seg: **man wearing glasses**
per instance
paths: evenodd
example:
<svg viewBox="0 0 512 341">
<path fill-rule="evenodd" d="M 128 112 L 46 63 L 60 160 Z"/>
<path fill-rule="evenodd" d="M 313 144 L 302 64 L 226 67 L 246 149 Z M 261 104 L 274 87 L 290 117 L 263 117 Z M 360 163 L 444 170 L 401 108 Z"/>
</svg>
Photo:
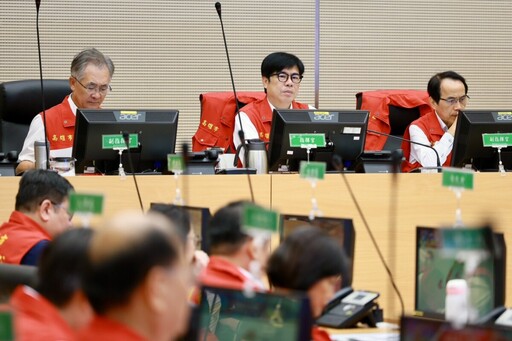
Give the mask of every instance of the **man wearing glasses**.
<svg viewBox="0 0 512 341">
<path fill-rule="evenodd" d="M 71 227 L 72 215 L 69 210 L 69 193 L 74 189 L 67 179 L 50 170 L 34 169 L 26 172 L 20 180 L 18 192 L 16 196 L 15 209 L 10 216 L 9 221 L 0 226 L 0 263 L 30 265 L 37 265 L 39 258 L 52 239 Z"/>
<path fill-rule="evenodd" d="M 262 62 L 261 67 L 262 82 L 266 94 L 266 98 L 251 103 L 243 107 L 235 119 L 235 126 L 233 134 L 233 141 L 236 148 L 241 144 L 239 134 L 239 130 L 243 129 L 245 139 L 259 139 L 267 142 L 269 139 L 273 114 L 273 109 L 307 109 L 312 107 L 305 104 L 294 101 L 298 94 L 304 71 L 304 65 L 300 59 L 294 55 L 283 52 L 276 52 L 268 55 Z M 239 159 L 244 160 L 243 154 Z M 239 117 L 243 123 L 241 127 Z"/>
<path fill-rule="evenodd" d="M 469 90 L 464 77 L 453 71 L 446 71 L 437 74 L 432 77 L 428 84 L 427 90 L 430 97 L 430 101 L 434 111 L 412 122 L 404 134 L 404 139 L 409 139 L 415 142 L 432 146 L 438 153 L 441 165 L 445 166 L 449 166 L 451 161 L 451 155 L 458 115 L 466 106 L 470 97 L 467 94 Z M 402 144 L 405 160 L 402 165 L 402 172 L 408 172 L 420 167 L 437 167 L 437 156 L 435 152 L 429 148 L 416 144 L 409 143 L 405 141 Z"/>
<path fill-rule="evenodd" d="M 99 109 L 106 96 L 111 90 L 110 84 L 114 71 L 114 65 L 111 59 L 96 49 L 92 48 L 79 52 L 74 58 L 71 65 L 71 75 L 69 79 L 70 87 L 72 91 L 71 95 L 66 97 L 63 102 L 45 111 L 46 115 L 47 135 L 49 143 L 51 157 L 71 157 L 74 136 L 75 122 L 77 108 L 90 109 Z M 16 174 L 20 174 L 27 170 L 35 167 L 34 141 L 45 141 L 43 118 L 41 112 L 32 121 L 18 160 L 19 164 L 16 169 Z"/>
</svg>

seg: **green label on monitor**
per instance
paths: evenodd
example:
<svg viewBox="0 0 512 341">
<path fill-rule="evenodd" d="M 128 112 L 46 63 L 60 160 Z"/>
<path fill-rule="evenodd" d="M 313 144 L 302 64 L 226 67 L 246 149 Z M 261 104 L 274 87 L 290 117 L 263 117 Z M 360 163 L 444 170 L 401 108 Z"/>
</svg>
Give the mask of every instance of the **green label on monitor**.
<svg viewBox="0 0 512 341">
<path fill-rule="evenodd" d="M 460 169 L 457 168 L 445 167 L 442 173 L 442 185 L 445 187 L 465 189 L 472 190 L 474 183 L 474 173 L 472 170 Z"/>
<path fill-rule="evenodd" d="M 126 145 L 123 137 L 122 134 L 115 134 L 111 135 L 102 135 L 102 149 L 115 149 L 126 148 Z M 129 147 L 132 148 L 137 148 L 138 146 L 138 134 L 129 134 Z"/>
<path fill-rule="evenodd" d="M 104 195 L 100 194 L 86 194 L 76 193 L 72 192 L 69 197 L 70 211 L 74 213 L 84 213 L 101 214 L 103 210 Z"/>
<path fill-rule="evenodd" d="M 300 177 L 310 179 L 323 180 L 325 175 L 326 169 L 326 163 L 322 162 L 313 162 L 301 161 L 300 164 Z"/>
<path fill-rule="evenodd" d="M 258 230 L 263 230 L 271 232 L 278 232 L 279 215 L 276 211 L 270 210 L 250 204 L 246 204 L 244 207 L 242 225 L 245 230 L 257 229 Z"/>
<path fill-rule="evenodd" d="M 512 133 L 496 133 L 494 134 L 482 134 L 483 144 L 484 147 L 507 147 L 512 146 Z"/>
<path fill-rule="evenodd" d="M 325 147 L 326 143 L 325 134 L 289 134 L 290 143 L 290 147 L 310 148 Z"/>
<path fill-rule="evenodd" d="M 3 341 L 10 341 L 15 340 L 14 336 L 13 325 L 13 320 L 12 313 L 8 311 L 0 311 L 0 340 Z"/>
<path fill-rule="evenodd" d="M 185 168 L 185 164 L 182 156 L 177 154 L 168 154 L 167 157 L 167 164 L 168 170 L 174 172 L 174 173 L 179 172 L 183 172 Z"/>
</svg>

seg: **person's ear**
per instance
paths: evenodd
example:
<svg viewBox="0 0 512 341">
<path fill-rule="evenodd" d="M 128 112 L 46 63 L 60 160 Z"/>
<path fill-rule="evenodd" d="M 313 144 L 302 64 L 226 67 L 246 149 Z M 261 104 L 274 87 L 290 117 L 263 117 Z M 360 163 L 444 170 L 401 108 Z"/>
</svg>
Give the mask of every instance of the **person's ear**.
<svg viewBox="0 0 512 341">
<path fill-rule="evenodd" d="M 430 105 L 431 103 L 432 108 L 436 110 L 436 109 L 438 105 L 432 97 L 429 97 Z"/>
<path fill-rule="evenodd" d="M 37 213 L 40 219 L 44 222 L 48 222 L 50 219 L 52 213 L 51 210 L 53 210 L 53 205 L 49 199 L 46 199 L 42 201 L 37 210 Z"/>
<path fill-rule="evenodd" d="M 270 79 L 264 76 L 262 76 L 262 82 L 264 89 L 267 89 L 268 84 L 270 80 L 268 80 Z"/>
<path fill-rule="evenodd" d="M 151 310 L 157 313 L 160 313 L 166 310 L 168 305 L 168 301 L 166 298 L 168 294 L 168 290 L 172 290 L 167 279 L 168 274 L 166 274 L 164 269 L 160 267 L 154 267 L 149 271 L 143 284 L 140 289 L 143 290 L 143 296 L 150 310 Z"/>
</svg>

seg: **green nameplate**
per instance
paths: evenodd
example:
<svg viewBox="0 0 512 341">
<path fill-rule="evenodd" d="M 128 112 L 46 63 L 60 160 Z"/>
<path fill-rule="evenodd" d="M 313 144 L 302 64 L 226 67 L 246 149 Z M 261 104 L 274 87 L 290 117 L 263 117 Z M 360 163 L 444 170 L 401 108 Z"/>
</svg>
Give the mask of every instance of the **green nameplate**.
<svg viewBox="0 0 512 341">
<path fill-rule="evenodd" d="M 168 154 L 167 157 L 167 164 L 168 170 L 174 172 L 174 173 L 179 172 L 183 172 L 185 168 L 185 164 L 182 156 L 177 154 Z"/>
<path fill-rule="evenodd" d="M 270 210 L 250 204 L 245 204 L 243 214 L 242 225 L 244 230 L 250 230 L 254 229 L 267 231 L 272 232 L 277 232 L 279 224 L 279 215 L 276 211 Z"/>
<path fill-rule="evenodd" d="M 290 147 L 310 148 L 325 147 L 326 143 L 325 134 L 289 134 L 290 143 Z"/>
<path fill-rule="evenodd" d="M 115 134 L 111 135 L 102 135 L 102 149 L 113 149 L 126 148 L 126 145 L 123 137 L 122 134 Z M 132 148 L 137 148 L 138 146 L 138 134 L 129 134 L 129 147 Z"/>
<path fill-rule="evenodd" d="M 494 134 L 482 134 L 483 144 L 484 147 L 507 147 L 512 146 L 512 133 L 496 133 Z"/>
<path fill-rule="evenodd" d="M 474 172 L 471 170 L 461 169 L 448 167 L 444 167 L 442 173 L 442 185 L 445 187 L 465 189 L 472 190 L 474 185 Z"/>
<path fill-rule="evenodd" d="M 300 177 L 310 179 L 323 180 L 325 175 L 326 169 L 326 163 L 322 162 L 313 162 L 301 161 L 300 164 Z"/>
<path fill-rule="evenodd" d="M 72 192 L 69 197 L 70 207 L 70 211 L 74 213 L 84 213 L 101 214 L 103 210 L 104 195 L 100 194 L 88 194 L 76 193 Z"/>
<path fill-rule="evenodd" d="M 14 336 L 13 325 L 13 320 L 12 313 L 8 311 L 0 311 L 0 341 L 11 341 L 15 340 Z"/>
</svg>

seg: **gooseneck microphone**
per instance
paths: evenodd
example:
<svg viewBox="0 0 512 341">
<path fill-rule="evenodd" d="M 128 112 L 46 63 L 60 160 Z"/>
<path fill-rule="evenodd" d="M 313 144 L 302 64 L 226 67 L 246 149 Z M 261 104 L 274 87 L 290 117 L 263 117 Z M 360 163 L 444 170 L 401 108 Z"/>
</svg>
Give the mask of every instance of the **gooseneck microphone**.
<svg viewBox="0 0 512 341">
<path fill-rule="evenodd" d="M 131 169 L 132 174 L 138 197 L 138 198 L 142 212 L 143 214 L 144 212 L 144 208 L 142 200 L 135 173 L 135 170 L 133 164 L 132 157 L 129 144 L 129 132 L 125 131 L 122 131 L 123 140 L 124 140 L 127 149 L 128 155 L 129 164 Z"/>
<path fill-rule="evenodd" d="M 437 170 L 441 169 L 441 164 L 439 155 L 436 149 L 430 145 L 414 141 L 401 137 L 377 131 L 369 129 L 366 131 L 369 132 L 379 135 L 389 137 L 403 141 L 410 142 L 408 143 L 419 145 L 430 149 L 434 151 L 436 155 L 437 163 Z"/>
<path fill-rule="evenodd" d="M 45 101 L 43 80 L 42 65 L 41 46 L 40 42 L 39 23 L 39 11 L 41 0 L 35 0 L 36 8 L 36 30 L 38 51 L 38 55 L 40 76 L 41 99 L 42 107 L 44 133 L 44 137 L 46 154 L 46 169 L 50 169 L 49 145 L 47 137 L 46 110 L 45 112 L 46 106 Z"/>
<path fill-rule="evenodd" d="M 221 3 L 216 1 L 215 6 L 220 21 L 223 39 L 227 60 L 233 92 L 235 100 L 236 106 L 236 115 L 238 118 L 240 126 L 240 130 L 238 132 L 242 147 L 245 151 L 244 156 L 244 166 L 248 167 L 248 152 L 242 122 L 240 115 L 240 108 L 235 86 L 233 74 L 228 49 L 224 28 L 223 23 L 221 11 Z M 255 202 L 251 179 L 248 168 L 247 170 L 246 175 L 247 173 L 248 182 L 250 190 L 251 200 L 253 203 Z"/>
<path fill-rule="evenodd" d="M 399 289 L 394 279 L 392 272 L 390 268 L 386 262 L 375 238 L 371 230 L 364 214 L 358 202 L 350 185 L 343 169 L 343 164 L 342 159 L 339 155 L 335 154 L 332 159 L 332 163 L 336 170 L 340 171 L 342 177 L 353 202 L 362 220 L 366 230 L 378 254 L 379 258 L 387 273 L 390 280 L 391 284 L 399 299 L 401 307 L 401 316 L 403 316 L 405 311 L 403 299 Z M 390 226 L 390 228 L 394 228 L 394 226 Z M 395 159 L 394 155 L 391 156 Z"/>
</svg>

